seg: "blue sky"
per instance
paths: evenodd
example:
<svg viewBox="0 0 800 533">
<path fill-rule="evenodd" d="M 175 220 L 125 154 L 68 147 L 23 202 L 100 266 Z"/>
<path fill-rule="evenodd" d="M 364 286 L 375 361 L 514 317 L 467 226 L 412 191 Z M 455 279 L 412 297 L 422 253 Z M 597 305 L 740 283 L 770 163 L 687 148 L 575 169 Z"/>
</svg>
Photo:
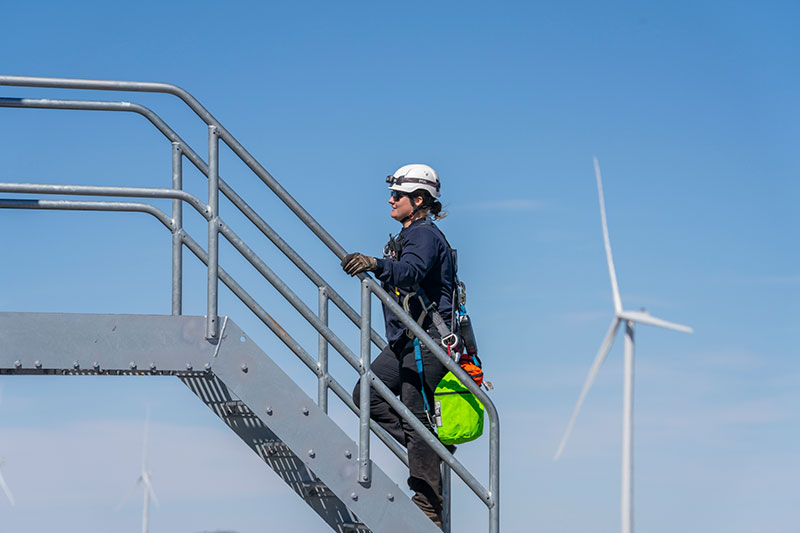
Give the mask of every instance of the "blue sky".
<svg viewBox="0 0 800 533">
<path fill-rule="evenodd" d="M 264 3 L 16 3 L 3 7 L 2 74 L 171 82 L 193 93 L 346 249 L 377 254 L 396 223 L 389 218 L 384 176 L 408 162 L 427 162 L 440 172 L 448 217 L 441 225 L 458 252 L 481 351 L 502 419 L 502 518 L 504 531 L 618 531 L 621 412 L 621 338 L 600 373 L 559 463 L 552 456 L 613 311 L 591 160 L 596 155 L 603 171 L 611 238 L 624 306 L 695 327 L 692 336 L 641 326 L 637 331 L 635 426 L 635 523 L 641 531 L 797 532 L 799 450 L 800 255 L 797 250 L 800 105 L 798 7 L 792 2 L 546 3 Z M 113 511 L 138 474 L 144 412 L 151 407 L 151 467 L 161 506 L 152 512 L 151 531 L 273 530 L 320 531 L 324 525 L 176 379 L 0 377 L 0 457 L 19 506 L 0 500 L 4 531 L 138 531 L 139 496 Z M 18 211 L 0 211 L 5 230 L 0 311 L 170 313 L 169 235 L 154 221 L 139 215 Z M 170 145 L 140 116 L 113 113 L 0 109 L 0 181 L 169 187 Z M 222 151 L 221 174 L 354 305 L 359 286 L 339 271 L 338 262 L 230 153 Z M 156 109 L 202 155 L 206 144 L 203 124 L 170 96 L 0 87 L 0 96 L 132 100 Z M 311 351 L 315 334 L 225 245 L 220 260 Z M 313 380 L 245 307 L 223 292 L 220 312 L 229 315 L 313 395 Z M 222 215 L 314 308 L 316 289 L 223 202 Z M 486 512 L 462 486 L 456 488 L 454 531 L 485 531 Z M 185 314 L 205 314 L 204 271 L 187 253 Z M 485 440 L 460 449 L 459 458 L 480 473 L 485 472 Z M 206 182 L 186 164 L 185 188 L 203 198 Z M 404 470 L 379 448 L 377 460 L 402 484 Z M 187 214 L 187 228 L 202 242 L 203 222 Z M 338 321 L 343 337 L 355 346 L 358 332 Z M 340 382 L 351 383 L 356 375 L 337 365 Z M 334 408 L 348 432 L 356 426 Z"/>
</svg>

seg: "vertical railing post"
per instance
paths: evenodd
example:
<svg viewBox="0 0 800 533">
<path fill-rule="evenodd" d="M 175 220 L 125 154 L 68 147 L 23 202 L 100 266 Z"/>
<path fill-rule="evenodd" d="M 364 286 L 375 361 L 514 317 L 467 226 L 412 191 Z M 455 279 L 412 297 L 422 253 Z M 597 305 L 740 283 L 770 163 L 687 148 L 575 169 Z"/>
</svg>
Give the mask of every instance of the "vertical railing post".
<svg viewBox="0 0 800 533">
<path fill-rule="evenodd" d="M 172 232 L 172 315 L 182 315 L 182 240 L 181 236 L 182 226 L 182 201 L 178 199 L 173 199 L 172 204 L 173 225 Z M 182 150 L 181 143 L 177 142 L 172 142 L 172 188 L 175 190 L 182 190 Z"/>
<path fill-rule="evenodd" d="M 371 477 L 369 419 L 370 421 L 370 403 L 371 389 L 369 377 L 370 372 L 371 346 L 370 334 L 371 330 L 371 291 L 368 284 L 370 279 L 366 278 L 362 280 L 361 303 L 361 367 L 360 390 L 360 421 L 358 465 L 359 469 L 359 482 L 369 482 Z"/>
<path fill-rule="evenodd" d="M 442 479 L 442 496 L 443 500 L 442 519 L 442 529 L 443 533 L 451 533 L 451 468 L 446 464 L 442 462 Z"/>
<path fill-rule="evenodd" d="M 207 307 L 206 338 L 210 340 L 217 340 L 218 303 L 219 233 L 218 213 L 219 203 L 219 138 L 216 126 L 209 126 L 208 149 L 208 205 L 210 211 L 208 225 L 208 276 L 207 289 L 208 303 Z"/>
<path fill-rule="evenodd" d="M 318 387 L 318 405 L 326 414 L 328 411 L 328 342 L 322 334 L 318 334 L 318 366 L 319 370 Z M 319 288 L 319 317 L 321 322 L 328 327 L 328 295 L 326 285 Z"/>
<path fill-rule="evenodd" d="M 500 435 L 499 420 L 496 416 L 493 422 L 490 426 L 490 444 L 489 442 L 490 454 L 489 469 L 490 485 L 489 490 L 493 499 L 493 504 L 489 509 L 489 516 L 490 520 L 489 527 L 489 533 L 499 533 L 500 529 L 500 481 L 499 477 L 500 473 Z"/>
</svg>

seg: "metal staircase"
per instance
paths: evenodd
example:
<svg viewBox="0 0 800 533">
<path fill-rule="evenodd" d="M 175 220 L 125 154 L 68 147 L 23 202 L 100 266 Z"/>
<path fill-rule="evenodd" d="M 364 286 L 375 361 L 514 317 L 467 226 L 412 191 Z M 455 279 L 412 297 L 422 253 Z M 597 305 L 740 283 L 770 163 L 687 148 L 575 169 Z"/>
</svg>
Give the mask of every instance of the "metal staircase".
<svg viewBox="0 0 800 533">
<path fill-rule="evenodd" d="M 187 92 L 173 84 L 0 76 L 0 85 L 13 86 L 166 93 L 177 96 L 208 125 L 208 161 L 204 161 L 160 116 L 140 104 L 118 101 L 61 100 L 0 97 L 0 107 L 134 112 L 143 116 L 172 143 L 172 184 L 171 188 L 110 187 L 0 182 L 0 193 L 172 199 L 172 217 L 147 202 L 23 199 L 18 197 L 0 198 L 0 208 L 140 212 L 152 215 L 172 233 L 172 315 L 103 315 L 0 312 L 0 374 L 174 375 L 178 377 L 297 493 L 335 532 L 413 532 L 439 531 L 370 457 L 370 438 L 373 433 L 407 465 L 405 450 L 369 418 L 369 387 L 373 388 L 419 432 L 444 461 L 445 497 L 444 531 L 450 532 L 450 470 L 463 480 L 488 509 L 488 532 L 499 533 L 499 417 L 490 399 L 397 304 L 372 277 L 361 274 L 361 311 L 357 312 L 219 176 L 219 145 L 222 140 L 340 260 L 347 252 L 313 219 L 206 109 Z M 396 314 L 484 404 L 489 420 L 489 472 L 488 489 L 435 438 L 370 371 L 371 347 L 383 348 L 386 342 L 370 326 L 373 294 Z M 219 263 L 219 236 L 222 235 L 319 333 L 317 358 L 312 357 Z M 318 382 L 316 403 L 228 317 L 218 315 L 218 281 L 222 282 L 316 375 Z M 219 216 L 220 192 L 319 288 L 318 312 L 313 312 Z M 207 266 L 207 316 L 201 317 L 182 316 L 184 246 Z M 348 390 L 327 371 L 329 345 L 361 375 L 361 405 L 354 405 Z M 331 301 L 362 331 L 358 356 L 328 326 L 328 308 Z M 329 390 L 338 396 L 359 418 L 358 443 L 351 439 L 327 414 Z M 208 204 L 183 190 L 183 157 L 208 178 Z M 182 226 L 184 203 L 207 219 L 207 246 L 204 250 Z"/>
</svg>

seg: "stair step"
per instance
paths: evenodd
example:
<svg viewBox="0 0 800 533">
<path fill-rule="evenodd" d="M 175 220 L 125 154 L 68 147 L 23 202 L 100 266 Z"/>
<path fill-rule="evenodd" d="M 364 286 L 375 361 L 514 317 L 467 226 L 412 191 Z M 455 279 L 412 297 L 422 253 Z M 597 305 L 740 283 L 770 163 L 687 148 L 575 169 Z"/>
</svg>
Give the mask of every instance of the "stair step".
<svg viewBox="0 0 800 533">
<path fill-rule="evenodd" d="M 354 523 L 346 523 L 342 525 L 341 533 L 368 533 L 371 531 L 367 527 L 362 524 Z"/>
</svg>

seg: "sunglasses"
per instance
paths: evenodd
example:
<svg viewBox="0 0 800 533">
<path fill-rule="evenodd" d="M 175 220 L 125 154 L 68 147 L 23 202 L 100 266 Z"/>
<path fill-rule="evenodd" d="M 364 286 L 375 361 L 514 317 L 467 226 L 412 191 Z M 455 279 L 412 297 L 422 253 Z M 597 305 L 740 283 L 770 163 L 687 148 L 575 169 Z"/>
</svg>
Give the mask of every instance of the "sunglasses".
<svg viewBox="0 0 800 533">
<path fill-rule="evenodd" d="M 391 190 L 390 197 L 395 201 L 399 201 L 401 198 L 409 196 L 409 194 L 405 192 L 395 190 Z"/>
</svg>

